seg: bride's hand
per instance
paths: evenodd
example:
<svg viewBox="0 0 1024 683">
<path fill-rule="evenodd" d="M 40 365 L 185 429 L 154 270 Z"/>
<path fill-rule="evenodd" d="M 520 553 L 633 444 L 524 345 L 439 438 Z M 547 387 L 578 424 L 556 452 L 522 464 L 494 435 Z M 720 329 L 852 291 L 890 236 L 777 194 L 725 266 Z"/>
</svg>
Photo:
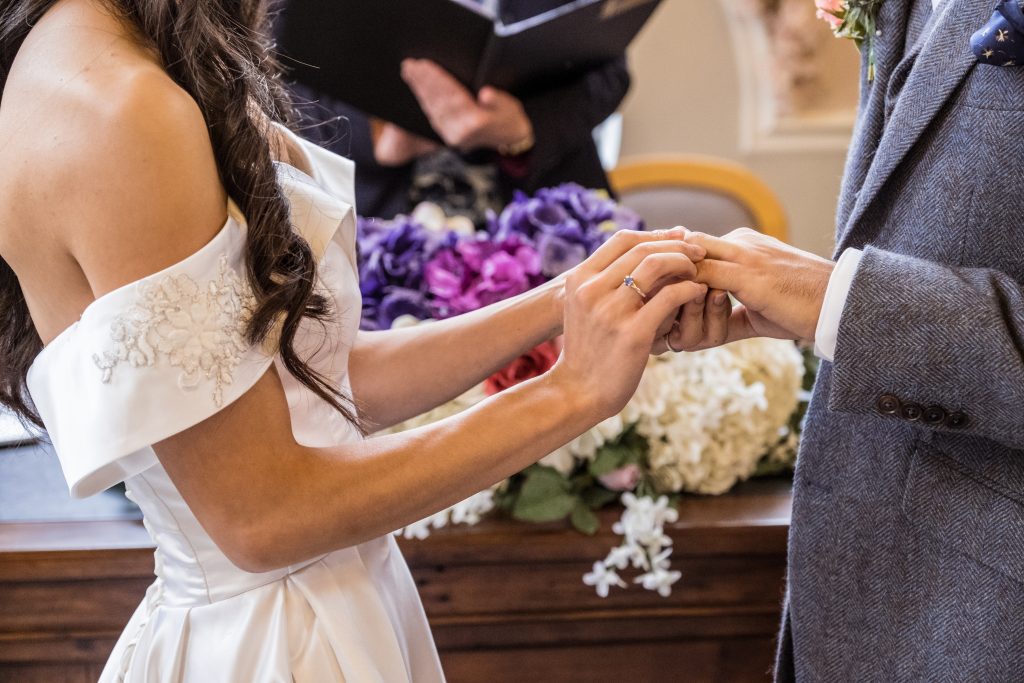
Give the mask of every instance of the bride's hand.
<svg viewBox="0 0 1024 683">
<path fill-rule="evenodd" d="M 694 262 L 703 258 L 704 250 L 682 241 L 686 233 L 683 229 L 658 233 L 640 233 L 625 231 L 616 234 L 589 259 L 571 272 L 565 282 L 564 327 L 564 348 L 561 358 L 551 372 L 553 380 L 568 383 L 574 393 L 602 419 L 618 412 L 635 392 L 652 348 L 656 348 L 666 320 L 673 319 L 676 311 L 690 301 L 705 295 L 707 286 L 691 281 L 697 274 Z M 624 284 L 626 276 L 631 276 L 640 292 Z"/>
</svg>

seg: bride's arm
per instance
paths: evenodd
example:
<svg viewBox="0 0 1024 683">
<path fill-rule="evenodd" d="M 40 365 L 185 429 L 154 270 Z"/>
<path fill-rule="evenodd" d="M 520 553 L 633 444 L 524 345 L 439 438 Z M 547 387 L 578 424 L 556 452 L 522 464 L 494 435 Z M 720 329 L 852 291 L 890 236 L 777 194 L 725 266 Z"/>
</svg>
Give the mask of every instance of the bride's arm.
<svg viewBox="0 0 1024 683">
<path fill-rule="evenodd" d="M 349 372 L 354 394 L 358 399 L 360 415 L 373 430 L 387 427 L 424 412 L 461 394 L 536 345 L 561 333 L 564 290 L 564 276 L 510 300 L 450 319 L 408 328 L 377 332 L 360 332 L 350 358 Z"/>
<path fill-rule="evenodd" d="M 677 308 L 705 291 L 704 285 L 677 280 L 695 269 L 676 241 L 658 241 L 648 234 L 624 233 L 613 238 L 567 279 L 565 291 L 565 351 L 552 372 L 491 398 L 463 414 L 412 432 L 325 448 L 302 447 L 293 438 L 287 397 L 273 368 L 235 402 L 210 417 L 152 446 L 160 462 L 209 535 L 238 566 L 255 571 L 280 567 L 379 536 L 438 511 L 518 471 L 623 407 L 637 386 L 657 329 Z M 59 240 L 73 254 L 97 295 L 169 266 L 204 245 L 218 229 L 217 190 L 204 202 L 189 201 L 197 185 L 220 188 L 202 117 L 187 105 L 183 116 L 173 116 L 159 98 L 143 98 L 114 117 L 91 125 L 92 134 L 62 148 L 51 160 L 70 179 L 95 185 L 94 191 L 74 194 L 62 208 L 77 220 L 42 238 Z M 643 305 L 621 280 L 633 272 L 641 282 L 670 282 Z M 506 356 L 552 331 L 547 321 L 499 353 Z M 516 334 L 515 304 L 507 304 L 500 328 L 511 336 Z M 393 397 L 410 390 L 392 370 L 381 368 L 381 381 L 396 382 Z M 480 344 L 491 336 L 479 331 L 449 336 Z M 436 365 L 425 370 L 440 379 L 444 369 Z M 45 213 L 50 204 L 41 200 L 35 210 Z M 43 297 L 62 297 L 56 289 Z"/>
<path fill-rule="evenodd" d="M 396 330 L 360 333 L 350 358 L 350 377 L 361 415 L 371 429 L 381 429 L 418 415 L 460 395 L 538 344 L 560 334 L 562 329 L 565 277 L 562 276 L 525 294 L 452 319 Z M 654 234 L 641 237 L 629 236 L 630 240 L 649 240 L 655 250 L 673 250 L 697 262 L 703 255 L 703 249 L 688 249 L 683 242 L 663 242 Z"/>
<path fill-rule="evenodd" d="M 658 327 L 674 310 L 705 291 L 700 284 L 676 281 L 676 274 L 690 270 L 686 256 L 666 251 L 656 253 L 646 235 L 623 235 L 576 271 L 566 284 L 566 349 L 556 366 L 547 374 L 506 391 L 455 417 L 412 431 L 329 448 L 310 448 L 294 443 L 287 403 L 278 375 L 271 370 L 239 400 L 207 420 L 154 446 L 157 456 L 194 513 L 220 548 L 239 566 L 252 571 L 270 570 L 385 534 L 446 507 L 522 469 L 622 408 L 637 386 Z M 652 282 L 671 282 L 642 305 L 633 292 L 620 286 L 623 274 L 634 272 Z"/>
</svg>

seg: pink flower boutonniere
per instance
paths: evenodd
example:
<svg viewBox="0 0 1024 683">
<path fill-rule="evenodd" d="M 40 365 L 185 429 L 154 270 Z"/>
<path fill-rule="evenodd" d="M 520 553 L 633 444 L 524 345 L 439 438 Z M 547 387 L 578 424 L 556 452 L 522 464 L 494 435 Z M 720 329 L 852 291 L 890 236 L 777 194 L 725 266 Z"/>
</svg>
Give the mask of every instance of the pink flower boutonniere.
<svg viewBox="0 0 1024 683">
<path fill-rule="evenodd" d="M 867 80 L 872 81 L 874 77 L 875 58 L 874 53 L 874 39 L 881 34 L 876 25 L 877 16 L 883 0 L 815 0 L 818 17 L 828 22 L 836 36 L 854 40 L 857 46 L 867 50 L 868 68 Z"/>
</svg>

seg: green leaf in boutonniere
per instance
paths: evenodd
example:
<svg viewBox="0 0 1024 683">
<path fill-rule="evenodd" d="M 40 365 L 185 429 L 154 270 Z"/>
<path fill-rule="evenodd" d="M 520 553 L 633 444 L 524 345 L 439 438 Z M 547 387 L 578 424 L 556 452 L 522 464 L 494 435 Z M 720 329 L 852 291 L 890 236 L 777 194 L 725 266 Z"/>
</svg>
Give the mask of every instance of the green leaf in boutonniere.
<svg viewBox="0 0 1024 683">
<path fill-rule="evenodd" d="M 829 23 L 835 36 L 852 39 L 858 47 L 867 51 L 868 70 L 867 77 L 868 81 L 873 81 L 875 66 L 874 41 L 881 33 L 877 26 L 877 18 L 883 0 L 815 0 L 818 16 Z"/>
</svg>

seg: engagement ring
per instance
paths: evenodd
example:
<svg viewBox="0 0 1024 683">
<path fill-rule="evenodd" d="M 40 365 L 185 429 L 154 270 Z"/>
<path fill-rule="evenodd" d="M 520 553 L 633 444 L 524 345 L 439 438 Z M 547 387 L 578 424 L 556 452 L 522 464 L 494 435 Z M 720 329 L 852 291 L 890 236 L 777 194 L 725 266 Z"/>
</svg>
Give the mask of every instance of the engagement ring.
<svg viewBox="0 0 1024 683">
<path fill-rule="evenodd" d="M 642 301 L 646 302 L 648 297 L 646 293 L 637 285 L 633 277 L 631 275 L 625 277 L 623 281 L 623 285 L 631 289 L 640 297 Z"/>
</svg>

